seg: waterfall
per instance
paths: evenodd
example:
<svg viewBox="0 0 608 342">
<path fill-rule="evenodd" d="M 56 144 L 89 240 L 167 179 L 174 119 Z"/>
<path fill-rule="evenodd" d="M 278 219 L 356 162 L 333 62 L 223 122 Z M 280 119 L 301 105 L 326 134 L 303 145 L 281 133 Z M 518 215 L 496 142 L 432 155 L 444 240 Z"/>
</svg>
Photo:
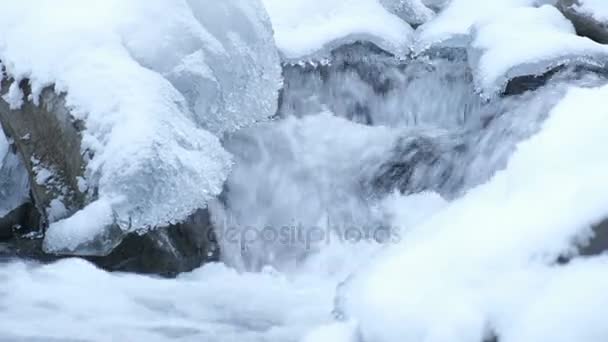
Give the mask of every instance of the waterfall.
<svg viewBox="0 0 608 342">
<path fill-rule="evenodd" d="M 241 269 L 258 270 L 268 265 L 284 270 L 294 270 L 318 253 L 344 243 L 355 249 L 362 248 L 351 240 L 366 241 L 376 250 L 385 243 L 375 235 L 396 235 L 404 227 L 390 227 L 385 206 L 387 200 L 396 192 L 404 195 L 431 192 L 440 194 L 446 201 L 458 198 L 469 189 L 487 181 L 498 170 L 503 169 L 518 143 L 536 133 L 552 108 L 572 84 L 598 84 L 597 78 L 579 70 L 564 69 L 552 76 L 545 85 L 515 94 L 484 100 L 475 89 L 465 55 L 455 50 L 440 56 L 402 60 L 368 44 L 357 43 L 334 50 L 331 58 L 320 63 L 284 64 L 285 82 L 279 112 L 273 121 L 243 130 L 226 138 L 224 144 L 236 157 L 236 167 L 228 181 L 221 201 L 212 207 L 226 262 Z"/>
</svg>

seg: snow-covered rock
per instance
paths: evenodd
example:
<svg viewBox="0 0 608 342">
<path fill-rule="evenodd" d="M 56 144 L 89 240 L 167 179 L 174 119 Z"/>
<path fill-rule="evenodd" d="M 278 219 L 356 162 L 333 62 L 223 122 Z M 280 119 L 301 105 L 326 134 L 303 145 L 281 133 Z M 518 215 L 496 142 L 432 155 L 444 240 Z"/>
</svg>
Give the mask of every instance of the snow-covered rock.
<svg viewBox="0 0 608 342">
<path fill-rule="evenodd" d="M 601 45 L 586 38 L 577 36 L 571 23 L 553 6 L 546 5 L 538 8 L 520 8 L 505 10 L 498 15 L 479 22 L 473 28 L 473 39 L 469 51 L 469 62 L 473 71 L 476 87 L 486 95 L 491 96 L 502 91 L 509 80 L 519 76 L 532 75 L 541 75 L 559 66 L 568 65 L 579 65 L 601 69 L 608 64 L 608 46 Z"/>
<path fill-rule="evenodd" d="M 272 20 L 276 42 L 285 59 L 289 61 L 297 61 L 310 58 L 315 59 L 322 59 L 334 48 L 358 41 L 369 41 L 383 49 L 397 55 L 402 55 L 408 52 L 413 30 L 408 24 L 387 10 L 376 0 L 267 0 L 263 0 Z"/>
<path fill-rule="evenodd" d="M 424 4 L 423 0 L 380 0 L 380 3 L 391 12 L 397 15 L 408 23 L 417 26 L 422 24 L 434 18 L 435 12 Z"/>
<path fill-rule="evenodd" d="M 565 267 L 554 266 L 558 256 L 573 253 L 577 244 L 586 241 L 593 236 L 592 226 L 608 217 L 608 188 L 605 178 L 608 166 L 603 154 L 603 145 L 596 142 L 608 139 L 608 111 L 603 104 L 608 93 L 608 86 L 598 88 L 573 88 L 551 113 L 539 134 L 519 145 L 506 170 L 497 173 L 492 180 L 472 190 L 405 234 L 401 243 L 378 255 L 366 270 L 358 273 L 341 289 L 337 307 L 345 317 L 357 322 L 361 340 L 385 342 L 418 340 L 475 342 L 495 334 L 503 341 L 602 341 L 608 332 L 598 321 L 598 312 L 605 312 L 606 294 L 595 287 L 605 285 L 606 258 L 580 259 Z"/>
<path fill-rule="evenodd" d="M 557 6 L 568 19 L 570 19 L 576 28 L 578 34 L 588 37 L 596 41 L 604 44 L 608 44 L 608 3 L 602 0 L 561 0 L 557 2 Z"/>
<path fill-rule="evenodd" d="M 269 20 L 261 2 L 246 0 L 233 0 L 210 3 L 198 1 L 109 1 L 90 3 L 71 0 L 51 3 L 13 2 L 4 5 L 0 17 L 0 56 L 7 78 L 15 79 L 3 98 L 15 112 L 25 105 L 44 105 L 43 90 L 50 89 L 64 98 L 70 121 L 79 127 L 82 178 L 68 177 L 72 188 L 82 193 L 84 200 L 73 207 L 58 197 L 45 203 L 50 221 L 60 221 L 79 209 L 85 208 L 82 217 L 87 217 L 87 204 L 98 200 L 112 204 L 109 213 L 124 233 L 165 226 L 184 220 L 195 211 L 206 207 L 208 201 L 220 192 L 231 165 L 231 157 L 221 146 L 217 135 L 232 131 L 274 114 L 281 80 L 278 54 L 274 45 Z M 65 223 L 49 226 L 49 236 L 66 235 L 53 241 L 71 241 L 72 248 L 77 245 L 71 231 L 64 231 Z M 56 170 L 48 165 L 40 164 L 36 173 L 41 183 L 46 184 Z M 46 244 L 47 251 L 64 250 L 66 246 Z M 101 237 L 108 226 L 94 227 Z M 32 160 L 33 155 L 23 154 L 24 159 Z M 40 141 L 40 137 L 31 136 L 32 141 Z M 82 234 L 83 242 L 91 236 Z"/>
</svg>

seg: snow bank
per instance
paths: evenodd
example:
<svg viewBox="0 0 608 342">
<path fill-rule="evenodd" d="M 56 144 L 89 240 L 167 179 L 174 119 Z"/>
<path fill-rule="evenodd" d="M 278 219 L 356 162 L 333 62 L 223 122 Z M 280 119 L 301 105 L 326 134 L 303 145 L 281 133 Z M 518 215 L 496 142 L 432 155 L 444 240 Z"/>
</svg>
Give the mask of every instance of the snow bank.
<svg viewBox="0 0 608 342">
<path fill-rule="evenodd" d="M 82 154 L 89 157 L 85 175 L 93 196 L 114 203 L 112 209 L 121 228 L 126 231 L 167 225 L 185 218 L 220 192 L 232 161 L 214 134 L 229 132 L 274 114 L 280 82 L 280 65 L 267 15 L 259 2 L 247 0 L 233 0 L 210 3 L 198 1 L 179 0 L 82 2 L 77 0 L 61 0 L 52 2 L 17 1 L 4 4 L 0 16 L 0 58 L 8 75 L 18 80 L 29 78 L 33 92 L 30 100 L 36 102 L 42 88 L 53 85 L 56 92 L 66 93 L 66 102 L 76 120 L 82 120 L 86 127 L 82 134 Z M 12 106 L 20 106 L 21 96 L 11 96 Z M 14 85 L 11 94 L 21 94 Z M 50 228 L 59 230 L 61 225 Z"/>
<path fill-rule="evenodd" d="M 442 12 L 433 20 L 420 27 L 416 37 L 415 52 L 420 53 L 434 46 L 447 46 L 466 47 L 469 40 L 470 30 L 475 23 L 486 18 L 501 14 L 504 10 L 521 6 L 530 6 L 535 4 L 537 0 L 497 0 L 489 1 L 467 0 L 452 0 Z"/>
<path fill-rule="evenodd" d="M 477 342 L 495 332 L 504 341 L 536 341 L 541 340 L 574 341 L 603 341 L 608 333 L 597 317 L 602 317 L 608 297 L 605 292 L 593 289 L 606 283 L 606 258 L 577 261 L 567 267 L 550 266 L 558 256 L 573 252 L 574 245 L 593 236 L 590 227 L 608 216 L 608 185 L 605 181 L 608 163 L 603 156 L 603 144 L 599 143 L 608 139 L 608 109 L 601 105 L 608 94 L 608 87 L 589 89 L 573 88 L 552 112 L 539 134 L 519 145 L 506 170 L 498 173 L 491 181 L 474 189 L 404 235 L 403 243 L 391 248 L 371 262 L 371 267 L 360 272 L 340 291 L 338 309 L 349 318 L 358 322 L 362 339 L 366 341 L 450 341 Z"/>
<path fill-rule="evenodd" d="M 591 16 L 595 19 L 601 22 L 608 22 L 608 3 L 603 0 L 578 0 L 578 4 L 575 4 L 574 7 L 577 11 Z"/>
<path fill-rule="evenodd" d="M 600 68 L 605 66 L 608 61 L 608 47 L 594 42 L 586 38 L 577 36 L 572 24 L 553 6 L 546 5 L 539 8 L 519 8 L 503 11 L 498 15 L 477 23 L 474 27 L 473 40 L 469 54 L 469 61 L 474 72 L 476 86 L 488 95 L 492 95 L 503 90 L 508 80 L 518 76 L 531 75 L 540 75 L 560 65 L 573 64 L 580 64 Z"/>
<path fill-rule="evenodd" d="M 370 41 L 390 52 L 397 54 L 403 54 L 409 51 L 408 45 L 412 35 L 412 28 L 397 16 L 390 13 L 376 0 L 267 0 L 263 0 L 272 20 L 277 44 L 286 59 L 291 60 L 300 60 L 305 58 L 322 56 L 331 49 L 341 45 L 359 40 Z"/>
</svg>

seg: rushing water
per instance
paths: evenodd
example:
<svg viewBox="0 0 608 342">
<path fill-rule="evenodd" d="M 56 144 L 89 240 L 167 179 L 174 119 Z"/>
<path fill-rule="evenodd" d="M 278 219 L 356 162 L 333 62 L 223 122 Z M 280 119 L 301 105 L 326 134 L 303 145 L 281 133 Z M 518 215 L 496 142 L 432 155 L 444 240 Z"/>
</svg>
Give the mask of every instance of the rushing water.
<svg viewBox="0 0 608 342">
<path fill-rule="evenodd" d="M 561 72 L 540 89 L 484 102 L 474 90 L 466 61 L 459 58 L 409 61 L 399 60 L 369 47 L 356 45 L 336 51 L 330 64 L 285 66 L 286 84 L 277 118 L 226 137 L 224 144 L 238 160 L 223 196 L 210 206 L 226 264 L 210 265 L 172 280 L 133 275 L 109 274 L 76 259 L 43 266 L 20 261 L 0 265 L 0 331 L 7 340 L 43 341 L 134 340 L 161 341 L 297 341 L 312 328 L 331 321 L 336 286 L 384 246 L 400 239 L 404 230 L 472 187 L 484 182 L 505 165 L 517 143 L 537 132 L 548 112 L 562 96 L 569 84 L 586 84 L 598 81 L 568 70 Z M 407 216 L 407 226 L 390 227 L 394 215 Z"/>
</svg>

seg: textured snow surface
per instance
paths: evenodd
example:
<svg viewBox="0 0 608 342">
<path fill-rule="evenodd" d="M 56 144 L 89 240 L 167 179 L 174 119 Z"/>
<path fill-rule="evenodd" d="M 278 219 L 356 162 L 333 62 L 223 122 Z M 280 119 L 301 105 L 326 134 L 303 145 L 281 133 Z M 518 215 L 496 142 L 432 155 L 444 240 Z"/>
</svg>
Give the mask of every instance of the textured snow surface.
<svg viewBox="0 0 608 342">
<path fill-rule="evenodd" d="M 408 53 L 413 30 L 407 23 L 388 11 L 376 0 L 263 0 L 270 15 L 275 32 L 276 43 L 286 59 L 294 60 L 322 56 L 330 49 L 357 40 L 371 41 L 386 50 L 398 54 Z"/>
<path fill-rule="evenodd" d="M 474 25 L 473 41 L 471 46 L 472 50 L 469 56 L 476 80 L 476 85 L 489 95 L 502 90 L 508 80 L 518 76 L 529 75 L 539 75 L 557 66 L 576 63 L 589 66 L 604 67 L 608 61 L 608 47 L 594 42 L 586 38 L 577 36 L 571 23 L 553 6 L 546 5 L 539 8 L 518 8 L 503 11 L 498 15 Z"/>
<path fill-rule="evenodd" d="M 69 341 L 73 340 L 100 341 L 191 341 L 296 342 L 313 326 L 330 322 L 334 281 L 318 276 L 287 276 L 270 270 L 259 274 L 240 274 L 221 265 L 210 265 L 174 280 L 158 279 L 135 275 L 108 274 L 83 261 L 74 259 L 44 266 L 17 262 L 0 265 L 0 333 L 0 341 Z"/>
<path fill-rule="evenodd" d="M 233 131 L 274 114 L 281 80 L 278 54 L 275 47 L 267 14 L 259 2 L 247 0 L 211 1 L 200 0 L 96 1 L 63 0 L 50 2 L 29 0 L 4 3 L 0 15 L 0 58 L 8 74 L 17 80 L 28 78 L 32 84 L 34 102 L 44 86 L 54 85 L 56 92 L 67 92 L 66 102 L 75 118 L 84 121 L 86 128 L 83 133 L 83 153 L 91 157 L 86 168 L 86 178 L 91 189 L 97 188 L 100 199 L 115 203 L 112 208 L 123 230 L 142 229 L 165 225 L 185 218 L 196 209 L 205 207 L 208 200 L 219 193 L 231 165 L 230 155 L 222 148 L 216 134 Z M 23 99 L 11 95 L 11 105 L 18 106 Z"/>
<path fill-rule="evenodd" d="M 608 170 L 608 162 L 602 156 L 602 146 L 596 142 L 608 139 L 608 109 L 601 105 L 608 94 L 608 87 L 590 89 L 573 88 L 553 111 L 539 134 L 519 145 L 506 170 L 498 173 L 491 181 L 474 189 L 405 235 L 402 244 L 392 247 L 374 260 L 369 268 L 358 273 L 340 293 L 339 307 L 346 316 L 359 322 L 364 341 L 418 341 L 424 335 L 427 341 L 480 341 L 485 333 L 496 332 L 502 340 L 522 342 L 544 340 L 571 341 L 600 341 L 608 336 L 608 331 L 603 324 L 596 324 L 597 318 L 603 316 L 608 298 L 604 291 L 591 290 L 608 282 L 604 270 L 608 261 L 604 258 L 578 260 L 567 266 L 552 265 L 558 256 L 571 253 L 573 245 L 593 236 L 590 227 L 608 216 L 608 186 L 603 176 Z"/>
<path fill-rule="evenodd" d="M 501 14 L 504 10 L 521 6 L 531 6 L 537 2 L 534 0 L 495 0 L 489 1 L 467 0 L 452 0 L 442 12 L 433 20 L 420 27 L 417 33 L 415 51 L 420 52 L 436 45 L 442 45 L 463 47 L 467 45 L 470 30 L 475 23 L 486 18 Z"/>
<path fill-rule="evenodd" d="M 578 0 L 578 4 L 573 5 L 581 12 L 591 15 L 595 19 L 602 22 L 608 22 L 608 2 L 601 0 Z"/>
</svg>

